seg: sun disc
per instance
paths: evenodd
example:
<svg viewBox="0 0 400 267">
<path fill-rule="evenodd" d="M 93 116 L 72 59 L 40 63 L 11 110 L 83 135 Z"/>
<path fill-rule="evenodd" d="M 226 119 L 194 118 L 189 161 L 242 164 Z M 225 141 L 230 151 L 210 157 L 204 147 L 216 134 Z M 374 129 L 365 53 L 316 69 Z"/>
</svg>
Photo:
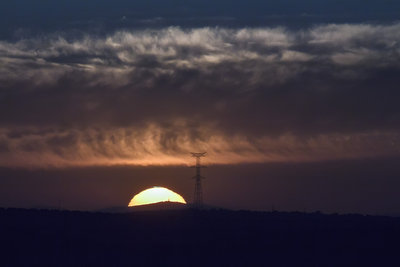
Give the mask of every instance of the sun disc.
<svg viewBox="0 0 400 267">
<path fill-rule="evenodd" d="M 162 202 L 176 202 L 186 204 L 186 202 L 183 197 L 176 193 L 164 187 L 153 187 L 140 192 L 133 197 L 128 206 L 131 207 L 157 203 Z"/>
</svg>

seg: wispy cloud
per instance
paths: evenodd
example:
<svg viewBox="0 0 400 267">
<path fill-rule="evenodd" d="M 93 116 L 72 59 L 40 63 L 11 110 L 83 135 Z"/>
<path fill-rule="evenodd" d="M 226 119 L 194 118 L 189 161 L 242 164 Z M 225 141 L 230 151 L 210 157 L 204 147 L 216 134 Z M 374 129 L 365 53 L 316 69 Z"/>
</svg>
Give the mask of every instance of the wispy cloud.
<svg viewBox="0 0 400 267">
<path fill-rule="evenodd" d="M 152 124 L 140 129 L 136 128 L 108 129 L 65 130 L 43 129 L 39 130 L 27 129 L 16 131 L 2 130 L 0 134 L 0 166 L 25 167 L 31 168 L 40 167 L 55 167 L 105 165 L 186 165 L 192 162 L 189 156 L 191 151 L 208 151 L 206 162 L 210 164 L 227 164 L 273 162 L 298 162 L 366 158 L 384 156 L 398 155 L 400 151 L 400 136 L 396 133 L 327 134 L 304 137 L 287 134 L 273 137 L 267 136 L 256 138 L 239 135 L 227 136 L 213 129 L 208 128 L 191 132 L 186 125 L 182 124 L 165 129 Z"/>
<path fill-rule="evenodd" d="M 290 31 L 283 28 L 236 29 L 206 28 L 183 30 L 179 28 L 168 28 L 160 30 L 149 30 L 130 32 L 117 32 L 106 37 L 87 36 L 77 39 L 68 40 L 61 35 L 55 34 L 35 39 L 21 40 L 15 43 L 0 42 L 0 55 L 3 62 L 0 75 L 3 80 L 35 79 L 36 83 L 45 82 L 57 82 L 56 78 L 73 71 L 79 71 L 83 75 L 113 73 L 106 76 L 131 76 L 130 72 L 145 68 L 155 74 L 171 74 L 180 70 L 193 68 L 204 70 L 224 63 L 246 67 L 243 63 L 251 61 L 253 66 L 252 71 L 265 71 L 268 65 L 274 64 L 274 68 L 283 67 L 281 63 L 312 62 L 330 64 L 343 63 L 339 58 L 348 56 L 346 63 L 358 66 L 367 62 L 372 66 L 377 63 L 398 66 L 398 60 L 392 56 L 399 56 L 400 24 L 385 26 L 361 24 L 320 26 L 306 30 Z M 289 66 L 285 66 L 291 75 L 297 75 L 297 71 L 290 71 Z M 127 82 L 135 82 L 128 78 Z M 121 86 L 120 82 L 114 86 Z"/>
<path fill-rule="evenodd" d="M 299 160 L 321 160 L 398 154 L 400 108 L 397 103 L 400 68 L 400 25 L 332 24 L 294 31 L 282 27 L 272 28 L 244 28 L 240 29 L 212 28 L 183 29 L 174 27 L 157 30 L 120 31 L 104 37 L 90 35 L 74 38 L 55 33 L 45 36 L 13 42 L 0 41 L 0 166 L 57 166 L 103 164 L 186 164 L 185 155 L 192 150 L 206 150 L 210 152 L 210 161 L 217 163 L 230 163 Z"/>
</svg>

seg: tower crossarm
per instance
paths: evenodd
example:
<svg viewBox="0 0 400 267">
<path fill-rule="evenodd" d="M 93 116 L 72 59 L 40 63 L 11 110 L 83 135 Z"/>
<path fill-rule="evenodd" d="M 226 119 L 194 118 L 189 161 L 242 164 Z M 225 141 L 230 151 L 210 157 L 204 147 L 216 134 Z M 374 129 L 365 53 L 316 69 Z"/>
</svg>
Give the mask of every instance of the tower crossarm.
<svg viewBox="0 0 400 267">
<path fill-rule="evenodd" d="M 201 152 L 199 153 L 195 152 L 191 152 L 193 158 L 194 157 L 205 157 L 205 156 L 207 152 Z"/>
</svg>

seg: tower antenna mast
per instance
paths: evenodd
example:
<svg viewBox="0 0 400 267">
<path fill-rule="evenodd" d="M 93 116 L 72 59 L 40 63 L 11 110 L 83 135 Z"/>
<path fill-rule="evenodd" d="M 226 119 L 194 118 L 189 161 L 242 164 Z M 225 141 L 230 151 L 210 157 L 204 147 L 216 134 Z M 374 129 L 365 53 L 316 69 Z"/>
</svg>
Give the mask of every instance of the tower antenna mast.
<svg viewBox="0 0 400 267">
<path fill-rule="evenodd" d="M 205 168 L 206 166 L 201 165 L 201 157 L 205 157 L 205 156 L 207 152 L 202 152 L 200 153 L 191 153 L 193 158 L 194 156 L 196 159 L 196 164 L 197 165 L 193 166 L 196 170 L 196 174 L 193 178 L 195 179 L 195 185 L 194 198 L 193 203 L 194 207 L 199 208 L 203 206 L 203 197 L 201 180 L 205 178 L 201 175 L 201 168 Z"/>
</svg>

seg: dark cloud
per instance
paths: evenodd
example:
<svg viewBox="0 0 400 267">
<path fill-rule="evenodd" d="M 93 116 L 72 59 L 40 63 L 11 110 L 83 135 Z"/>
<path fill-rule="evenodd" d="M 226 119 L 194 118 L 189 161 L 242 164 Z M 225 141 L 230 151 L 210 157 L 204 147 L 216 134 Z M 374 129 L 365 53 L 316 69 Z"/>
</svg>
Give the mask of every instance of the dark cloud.
<svg viewBox="0 0 400 267">
<path fill-rule="evenodd" d="M 158 160 L 158 164 L 181 164 L 180 155 L 194 149 L 211 151 L 215 155 L 214 162 L 219 163 L 295 160 L 320 160 L 333 158 L 360 157 L 398 154 L 400 107 L 397 102 L 400 67 L 400 24 L 384 25 L 360 24 L 332 24 L 297 30 L 283 28 L 206 28 L 184 29 L 173 27 L 155 30 L 119 31 L 104 37 L 91 35 L 71 39 L 58 34 L 20 40 L 0 42 L 0 113 L 1 137 L 8 149 L 2 149 L 3 164 L 12 165 L 22 156 L 27 165 L 152 164 Z"/>
</svg>

